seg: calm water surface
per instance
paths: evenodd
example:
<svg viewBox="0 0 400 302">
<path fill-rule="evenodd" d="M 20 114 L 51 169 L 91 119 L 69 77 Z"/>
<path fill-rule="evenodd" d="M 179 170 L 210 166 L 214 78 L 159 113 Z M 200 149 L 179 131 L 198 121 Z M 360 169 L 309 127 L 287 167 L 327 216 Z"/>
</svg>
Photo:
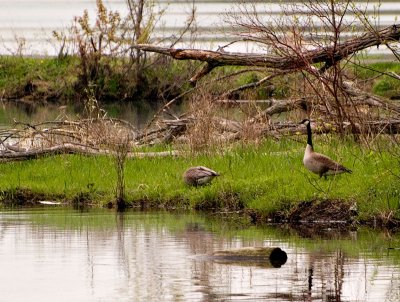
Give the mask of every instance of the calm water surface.
<svg viewBox="0 0 400 302">
<path fill-rule="evenodd" d="M 32 209 L 26 210 L 0 211 L 0 301 L 259 301 L 400 301 L 400 251 L 386 248 L 399 246 L 399 236 L 365 230 L 338 233 L 333 230 L 324 230 L 323 236 L 296 230 L 269 227 L 259 228 L 253 227 L 245 228 L 223 220 L 216 220 L 199 215 L 152 212 L 129 212 L 119 215 L 112 211 L 94 211 L 84 212 L 61 209 Z M 288 261 L 280 269 L 263 265 L 220 264 L 203 256 L 217 250 L 236 248 L 246 246 L 279 246 L 288 253 Z"/>
<path fill-rule="evenodd" d="M 261 1 L 221 0 L 217 1 L 209 0 L 154 0 L 155 5 L 153 11 L 156 15 L 156 23 L 152 33 L 150 43 L 154 43 L 160 40 L 167 41 L 167 45 L 176 39 L 186 24 L 192 8 L 196 9 L 196 33 L 184 35 L 177 47 L 190 47 L 216 50 L 220 46 L 239 39 L 229 34 L 232 30 L 231 25 L 226 22 L 226 16 L 240 14 L 244 10 L 239 8 L 239 3 L 248 3 L 247 9 L 257 11 L 257 16 L 265 21 L 282 16 L 281 4 L 297 2 L 292 0 L 281 0 Z M 0 54 L 16 54 L 18 46 L 22 46 L 20 50 L 24 55 L 57 55 L 61 44 L 55 40 L 52 34 L 53 30 L 67 33 L 75 16 L 82 16 L 84 10 L 88 11 L 90 20 L 93 25 L 96 15 L 96 0 L 0 0 Z M 373 25 L 380 27 L 389 26 L 397 22 L 400 12 L 400 2 L 395 0 L 360 0 L 354 1 L 356 7 L 361 11 L 367 12 Z M 253 43 L 239 42 L 229 46 L 224 50 L 244 52 L 259 51 L 265 52 L 265 48 L 261 48 Z M 124 17 L 129 13 L 125 0 L 103 0 L 108 10 L 117 11 Z M 377 52 L 375 47 L 371 49 L 370 53 L 387 54 L 391 52 L 382 45 Z M 349 13 L 344 19 L 354 20 Z M 355 26 L 360 25 L 361 21 L 356 21 L 351 25 Z M 374 16 L 379 11 L 379 17 Z"/>
<path fill-rule="evenodd" d="M 15 122 L 23 123 L 38 124 L 49 121 L 72 120 L 76 120 L 83 117 L 82 113 L 83 109 L 79 107 L 75 108 L 72 106 L 67 107 L 50 104 L 42 105 L 14 103 L 10 102 L 0 102 L 0 129 L 7 129 L 15 127 Z M 157 105 L 150 105 L 144 100 L 139 104 L 134 104 L 130 103 L 124 104 L 123 103 L 107 104 L 102 105 L 102 108 L 108 113 L 104 116 L 107 118 L 119 118 L 129 122 L 138 129 L 141 129 L 153 116 L 158 108 Z"/>
</svg>

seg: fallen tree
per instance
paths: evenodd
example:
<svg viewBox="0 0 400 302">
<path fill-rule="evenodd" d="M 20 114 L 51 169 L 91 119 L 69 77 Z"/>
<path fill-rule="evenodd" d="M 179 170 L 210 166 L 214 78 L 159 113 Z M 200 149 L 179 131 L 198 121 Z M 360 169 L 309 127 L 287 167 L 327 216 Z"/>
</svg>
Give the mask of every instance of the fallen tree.
<svg viewBox="0 0 400 302">
<path fill-rule="evenodd" d="M 326 64 L 320 69 L 325 70 L 329 67 L 359 51 L 375 46 L 399 41 L 400 37 L 400 24 L 396 24 L 375 32 L 368 32 L 339 44 L 321 48 L 299 52 L 293 56 L 277 56 L 265 54 L 250 53 L 226 52 L 222 50 L 218 51 L 195 49 L 188 49 L 172 48 L 146 44 L 137 44 L 132 47 L 143 51 L 159 53 L 170 56 L 175 59 L 180 60 L 193 60 L 202 61 L 207 63 L 201 70 L 192 77 L 189 81 L 194 83 L 210 72 L 216 67 L 229 65 L 240 66 L 256 66 L 280 70 L 291 70 L 289 71 L 304 69 L 313 64 L 322 63 Z"/>
<path fill-rule="evenodd" d="M 197 60 L 206 64 L 188 80 L 198 84 L 168 102 L 158 110 L 145 129 L 139 132 L 126 121 L 102 118 L 76 121 L 59 121 L 42 123 L 37 125 L 17 124 L 23 129 L 13 129 L 1 135 L 3 148 L 0 159 L 7 160 L 27 159 L 49 154 L 74 153 L 93 155 L 108 154 L 118 157 L 178 155 L 178 152 L 166 153 L 147 153 L 133 152 L 140 146 L 160 143 L 187 142 L 196 148 L 202 146 L 207 147 L 210 141 L 227 142 L 245 138 L 249 133 L 254 136 L 277 136 L 304 133 L 305 129 L 297 124 L 300 117 L 307 117 L 319 121 L 313 125 L 316 133 L 338 132 L 359 135 L 399 134 L 400 130 L 400 104 L 373 94 L 360 87 L 356 81 L 349 78 L 344 69 L 353 55 L 362 50 L 375 46 L 384 45 L 393 50 L 390 45 L 400 40 L 400 23 L 379 30 L 369 24 L 365 15 L 354 10 L 357 6 L 351 6 L 351 0 L 329 2 L 305 0 L 303 4 L 308 10 L 305 15 L 305 24 L 300 24 L 297 17 L 293 17 L 292 23 L 266 23 L 257 15 L 244 10 L 242 16 L 234 17 L 233 23 L 246 41 L 263 44 L 266 48 L 265 53 L 240 53 L 226 52 L 222 46 L 218 51 L 176 48 L 145 44 L 133 45 L 134 49 L 166 55 L 178 60 Z M 285 79 L 291 76 L 302 83 L 294 87 L 291 95 L 278 99 L 271 96 L 267 99 L 240 99 L 240 93 L 266 85 L 273 86 L 272 80 Z M 260 76 L 252 82 L 230 87 L 219 93 L 209 91 L 211 84 L 227 82 L 228 78 L 245 72 L 255 72 Z M 215 68 L 229 66 L 246 66 L 251 68 L 237 70 L 218 78 L 197 82 Z M 363 33 L 349 36 L 341 36 L 349 30 L 351 22 L 345 23 L 345 15 L 351 13 L 357 18 L 363 18 Z M 176 101 L 190 94 L 191 104 L 188 111 L 178 116 L 171 109 Z M 218 115 L 221 106 L 238 106 L 243 115 L 239 118 Z M 315 37 L 313 19 L 316 15 L 320 23 L 320 29 L 326 35 L 321 39 Z M 397 74 L 392 74 L 393 79 L 400 79 Z M 293 12 L 282 11 L 291 17 Z M 396 58 L 400 57 L 394 50 Z"/>
<path fill-rule="evenodd" d="M 107 149 L 99 149 L 65 143 L 65 144 L 50 147 L 36 148 L 28 150 L 21 150 L 10 152 L 4 152 L 0 153 L 0 162 L 17 161 L 24 160 L 35 159 L 46 156 L 64 154 L 77 154 L 91 156 L 105 155 L 110 156 L 117 156 L 117 152 Z M 127 152 L 127 158 L 134 158 L 155 157 L 176 156 L 180 154 L 180 152 L 175 150 L 170 151 L 150 152 Z M 6 149 L 10 150 L 9 148 Z"/>
<path fill-rule="evenodd" d="M 129 130 L 131 126 L 128 122 L 119 121 L 118 137 L 116 138 L 115 125 L 105 118 L 102 125 L 101 119 L 96 119 L 95 124 L 103 130 L 103 137 L 96 139 L 96 133 L 82 135 L 78 129 L 91 121 L 87 119 L 83 122 L 75 121 L 63 121 L 47 122 L 36 125 L 29 125 L 22 129 L 13 128 L 2 132 L 3 138 L 1 142 L 0 161 L 4 162 L 34 159 L 46 156 L 62 154 L 77 154 L 89 156 L 105 156 L 118 157 L 122 146 L 126 149 L 126 158 L 160 157 L 186 155 L 183 151 L 174 150 L 157 152 L 144 152 L 139 147 L 163 143 L 180 142 L 189 143 L 188 131 L 197 121 L 195 117 L 190 116 L 174 119 L 164 120 L 158 124 L 158 129 L 144 132 L 129 137 L 124 135 L 120 127 L 123 123 Z M 212 140 L 220 142 L 232 142 L 245 138 L 247 125 L 238 121 L 215 117 L 211 120 L 215 127 L 212 134 Z M 362 124 L 351 125 L 348 121 L 341 126 L 347 133 L 362 133 L 367 126 L 371 134 L 400 134 L 400 119 L 387 119 L 379 121 L 366 121 Z M 297 123 L 289 122 L 275 122 L 269 123 L 259 122 L 255 119 L 250 123 L 256 123 L 261 135 L 277 137 L 305 134 L 306 129 Z M 278 101 L 263 113 L 274 115 L 283 112 L 291 106 L 299 106 L 304 100 L 296 100 Z M 312 125 L 314 133 L 318 134 L 336 132 L 335 126 L 330 123 L 319 122 Z M 105 131 L 105 127 L 110 128 Z M 41 128 L 46 125 L 45 129 Z"/>
<path fill-rule="evenodd" d="M 208 85 L 206 81 L 198 82 L 216 68 L 226 66 L 244 66 L 264 70 L 264 78 L 233 88 L 217 96 L 212 100 L 221 104 L 240 104 L 241 100 L 237 98 L 237 94 L 268 84 L 271 80 L 280 79 L 296 74 L 301 80 L 302 91 L 298 91 L 289 97 L 293 100 L 271 100 L 271 105 L 247 118 L 250 124 L 270 119 L 274 115 L 291 112 L 304 111 L 306 116 L 325 120 L 335 124 L 341 134 L 348 130 L 345 126 L 349 122 L 353 133 L 374 133 L 375 129 L 369 124 L 381 120 L 398 120 L 400 112 L 400 104 L 372 94 L 359 87 L 356 81 L 351 81 L 345 70 L 345 66 L 352 63 L 351 59 L 359 52 L 375 46 L 385 45 L 399 61 L 400 56 L 392 45 L 400 40 L 400 23 L 383 28 L 377 28 L 359 5 L 353 5 L 352 0 L 330 1 L 317 1 L 305 0 L 298 4 L 289 3 L 286 8 L 282 3 L 280 17 L 259 14 L 257 9 L 242 4 L 239 9 L 240 14 L 227 14 L 236 35 L 244 41 L 261 45 L 265 51 L 257 53 L 227 52 L 224 45 L 215 51 L 201 49 L 175 48 L 146 44 L 138 44 L 133 47 L 142 51 L 152 52 L 172 57 L 177 60 L 194 60 L 206 63 L 188 80 L 201 90 Z M 169 111 L 172 104 L 179 98 L 175 98 L 169 102 L 160 110 L 152 121 Z M 218 79 L 213 79 L 209 82 L 224 82 L 228 76 Z M 180 125 L 172 135 L 182 132 L 184 126 Z M 195 110 L 186 114 L 195 116 Z M 357 28 L 358 33 L 353 32 L 353 28 Z M 392 78 L 399 79 L 395 73 Z M 197 90 L 191 88 L 190 93 Z"/>
<path fill-rule="evenodd" d="M 104 155 L 119 158 L 122 149 L 126 151 L 126 158 L 160 157 L 169 156 L 176 156 L 181 153 L 176 150 L 156 152 L 143 152 L 136 147 L 140 144 L 141 137 L 136 129 L 129 122 L 119 119 L 99 118 L 72 121 L 68 120 L 58 121 L 49 121 L 36 124 L 28 124 L 16 122 L 14 128 L 3 130 L 0 134 L 1 138 L 0 157 L 0 161 L 14 161 L 34 159 L 45 156 L 61 154 L 76 154 L 92 156 Z"/>
</svg>

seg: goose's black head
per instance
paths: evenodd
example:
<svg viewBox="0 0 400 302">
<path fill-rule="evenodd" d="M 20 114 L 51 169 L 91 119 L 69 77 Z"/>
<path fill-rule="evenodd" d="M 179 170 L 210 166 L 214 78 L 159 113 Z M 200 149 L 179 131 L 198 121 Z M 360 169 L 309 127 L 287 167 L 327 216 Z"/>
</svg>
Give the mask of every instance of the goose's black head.
<svg viewBox="0 0 400 302">
<path fill-rule="evenodd" d="M 310 120 L 309 119 L 305 119 L 303 120 L 298 124 L 305 124 L 306 125 L 310 124 Z"/>
</svg>

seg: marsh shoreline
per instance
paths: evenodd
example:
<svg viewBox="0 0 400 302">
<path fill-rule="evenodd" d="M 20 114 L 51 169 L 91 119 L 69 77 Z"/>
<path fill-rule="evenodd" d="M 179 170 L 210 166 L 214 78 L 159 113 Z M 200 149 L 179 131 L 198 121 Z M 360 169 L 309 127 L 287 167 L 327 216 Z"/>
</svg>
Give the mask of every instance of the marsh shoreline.
<svg viewBox="0 0 400 302">
<path fill-rule="evenodd" d="M 173 202 L 161 205 L 157 201 L 143 200 L 135 200 L 129 201 L 126 210 L 145 211 L 164 210 L 170 212 L 183 212 L 198 211 L 216 217 L 227 220 L 234 220 L 240 223 L 255 225 L 286 225 L 292 228 L 309 229 L 313 229 L 321 227 L 324 229 L 337 229 L 348 230 L 363 226 L 386 229 L 391 231 L 398 232 L 400 225 L 400 220 L 394 217 L 388 217 L 385 219 L 381 216 L 377 216 L 373 215 L 365 218 L 360 218 L 353 202 L 342 200 L 328 199 L 322 200 L 314 199 L 316 200 L 301 201 L 289 208 L 283 208 L 273 212 L 266 213 L 261 210 L 253 209 L 244 207 L 240 209 L 227 209 L 203 208 L 199 209 L 184 207 L 176 207 Z M 69 207 L 78 210 L 86 211 L 98 207 L 98 203 L 90 199 L 89 195 L 82 193 L 78 193 L 72 200 L 68 200 L 63 194 L 53 194 L 35 193 L 27 189 L 17 189 L 11 191 L 3 191 L 1 195 L 2 199 L 0 203 L 2 207 L 10 209 L 49 207 Z M 117 211 L 115 202 L 111 201 L 102 206 Z M 181 202 L 177 200 L 177 205 Z"/>
</svg>

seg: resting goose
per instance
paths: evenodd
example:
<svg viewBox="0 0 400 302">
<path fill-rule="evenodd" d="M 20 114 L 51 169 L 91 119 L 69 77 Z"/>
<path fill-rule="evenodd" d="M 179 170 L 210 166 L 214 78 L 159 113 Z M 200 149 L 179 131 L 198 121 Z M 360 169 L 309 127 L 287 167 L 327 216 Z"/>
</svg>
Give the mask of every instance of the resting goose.
<svg viewBox="0 0 400 302">
<path fill-rule="evenodd" d="M 321 178 L 323 175 L 326 179 L 326 176 L 338 174 L 346 172 L 348 173 L 352 173 L 352 171 L 343 166 L 337 162 L 322 154 L 314 152 L 312 141 L 312 134 L 311 127 L 309 119 L 305 119 L 299 124 L 305 124 L 307 128 L 307 144 L 304 155 L 303 159 L 303 163 L 306 168 L 312 172 L 318 174 Z"/>
<path fill-rule="evenodd" d="M 186 184 L 192 186 L 199 186 L 204 185 L 210 183 L 213 178 L 220 175 L 220 174 L 206 167 L 202 166 L 198 166 L 196 167 L 192 167 L 186 170 L 184 174 L 183 175 L 183 179 Z"/>
</svg>

